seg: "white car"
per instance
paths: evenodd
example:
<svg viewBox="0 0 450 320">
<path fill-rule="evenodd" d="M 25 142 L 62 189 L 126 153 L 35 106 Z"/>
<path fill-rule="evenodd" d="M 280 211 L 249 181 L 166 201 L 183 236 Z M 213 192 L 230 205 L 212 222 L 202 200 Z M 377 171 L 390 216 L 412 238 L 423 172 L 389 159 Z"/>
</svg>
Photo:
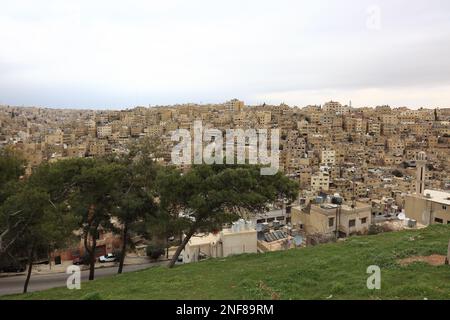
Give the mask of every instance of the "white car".
<svg viewBox="0 0 450 320">
<path fill-rule="evenodd" d="M 118 257 L 111 253 L 110 253 L 106 255 L 104 255 L 99 257 L 99 261 L 102 263 L 109 262 L 114 262 L 118 260 Z"/>
</svg>

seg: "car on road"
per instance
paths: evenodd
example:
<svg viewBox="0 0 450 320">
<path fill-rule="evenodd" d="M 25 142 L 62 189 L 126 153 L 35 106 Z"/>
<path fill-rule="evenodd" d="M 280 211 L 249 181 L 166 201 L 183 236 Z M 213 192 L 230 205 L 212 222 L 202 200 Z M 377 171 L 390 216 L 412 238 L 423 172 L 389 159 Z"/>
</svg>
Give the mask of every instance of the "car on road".
<svg viewBox="0 0 450 320">
<path fill-rule="evenodd" d="M 99 262 L 103 263 L 108 262 L 115 262 L 119 260 L 117 256 L 112 253 L 108 253 L 110 254 L 100 256 L 99 258 Z"/>
<path fill-rule="evenodd" d="M 72 262 L 74 266 L 75 265 L 87 265 L 89 264 L 89 260 L 87 256 L 82 256 L 74 258 Z"/>
<path fill-rule="evenodd" d="M 7 260 L 5 261 L 1 261 L 0 264 L 0 273 L 20 273 L 25 271 L 26 270 L 26 266 L 25 263 L 19 261 L 11 260 Z"/>
</svg>

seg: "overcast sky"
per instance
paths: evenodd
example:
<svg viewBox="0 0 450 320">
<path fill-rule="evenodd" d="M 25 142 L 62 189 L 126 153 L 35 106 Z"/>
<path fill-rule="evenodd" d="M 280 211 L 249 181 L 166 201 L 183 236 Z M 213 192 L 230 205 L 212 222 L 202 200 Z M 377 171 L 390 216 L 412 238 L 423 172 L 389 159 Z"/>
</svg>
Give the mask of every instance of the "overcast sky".
<svg viewBox="0 0 450 320">
<path fill-rule="evenodd" d="M 351 100 L 354 106 L 375 106 L 381 104 L 415 107 L 450 107 L 450 1 L 446 0 L 291 0 L 266 1 L 262 0 L 162 0 L 158 1 L 140 0 L 117 1 L 109 0 L 76 1 L 72 0 L 0 0 L 0 104 L 95 108 L 123 108 L 138 105 L 221 102 L 235 97 L 243 100 L 248 104 L 285 102 L 291 105 L 321 104 L 331 99 L 347 103 Z"/>
</svg>

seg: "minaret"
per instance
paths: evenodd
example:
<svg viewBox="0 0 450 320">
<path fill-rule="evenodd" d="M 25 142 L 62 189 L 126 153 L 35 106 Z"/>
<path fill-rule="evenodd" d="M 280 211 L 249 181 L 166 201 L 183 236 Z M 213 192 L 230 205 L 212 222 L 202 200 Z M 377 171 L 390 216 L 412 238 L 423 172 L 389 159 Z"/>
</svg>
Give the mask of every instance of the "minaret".
<svg viewBox="0 0 450 320">
<path fill-rule="evenodd" d="M 417 174 L 416 181 L 416 194 L 419 195 L 423 195 L 425 187 L 425 172 L 427 160 L 427 157 L 425 152 L 419 152 L 416 159 Z"/>
</svg>

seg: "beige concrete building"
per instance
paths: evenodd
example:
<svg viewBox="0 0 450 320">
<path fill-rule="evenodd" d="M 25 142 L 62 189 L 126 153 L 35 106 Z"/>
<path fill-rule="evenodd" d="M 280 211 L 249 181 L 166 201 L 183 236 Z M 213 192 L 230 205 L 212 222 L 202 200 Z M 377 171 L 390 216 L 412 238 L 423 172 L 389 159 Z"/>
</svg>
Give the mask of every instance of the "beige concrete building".
<svg viewBox="0 0 450 320">
<path fill-rule="evenodd" d="M 323 111 L 325 112 L 342 113 L 340 114 L 345 113 L 349 111 L 349 108 L 346 106 L 344 106 L 340 103 L 335 101 L 331 101 L 326 103 L 325 103 L 322 108 Z"/>
<path fill-rule="evenodd" d="M 417 194 L 407 195 L 405 201 L 405 213 L 407 217 L 416 220 L 419 224 L 428 225 L 437 223 L 444 224 L 450 224 L 450 192 L 431 190 L 425 190 L 423 195 Z"/>
<path fill-rule="evenodd" d="M 336 152 L 333 150 L 323 150 L 321 153 L 321 162 L 322 164 L 331 165 L 335 165 L 336 161 Z"/>
<path fill-rule="evenodd" d="M 112 132 L 112 127 L 110 125 L 106 125 L 104 126 L 98 126 L 97 129 L 97 137 L 100 138 L 106 138 L 110 136 L 111 136 Z"/>
<path fill-rule="evenodd" d="M 320 205 L 316 204 L 311 205 L 309 212 L 298 207 L 292 208 L 291 214 L 292 224 L 305 231 L 307 235 L 316 234 L 347 236 L 355 234 L 363 234 L 367 232 L 369 227 L 372 222 L 371 205 L 363 203 L 357 202 L 354 208 L 346 204 L 341 205 L 331 204 L 324 204 Z"/>
<path fill-rule="evenodd" d="M 329 189 L 330 178 L 328 172 L 323 172 L 321 171 L 311 176 L 311 189 L 313 192 L 324 191 L 328 191 Z"/>
<path fill-rule="evenodd" d="M 215 234 L 211 233 L 204 235 L 199 234 L 192 237 L 187 244 L 183 252 L 183 263 L 197 262 L 198 261 L 209 257 L 213 258 L 226 257 L 232 255 L 247 253 L 257 253 L 257 232 L 254 227 L 249 225 L 248 223 L 244 223 L 241 227 L 235 228 L 225 229 L 219 233 Z"/>
</svg>

